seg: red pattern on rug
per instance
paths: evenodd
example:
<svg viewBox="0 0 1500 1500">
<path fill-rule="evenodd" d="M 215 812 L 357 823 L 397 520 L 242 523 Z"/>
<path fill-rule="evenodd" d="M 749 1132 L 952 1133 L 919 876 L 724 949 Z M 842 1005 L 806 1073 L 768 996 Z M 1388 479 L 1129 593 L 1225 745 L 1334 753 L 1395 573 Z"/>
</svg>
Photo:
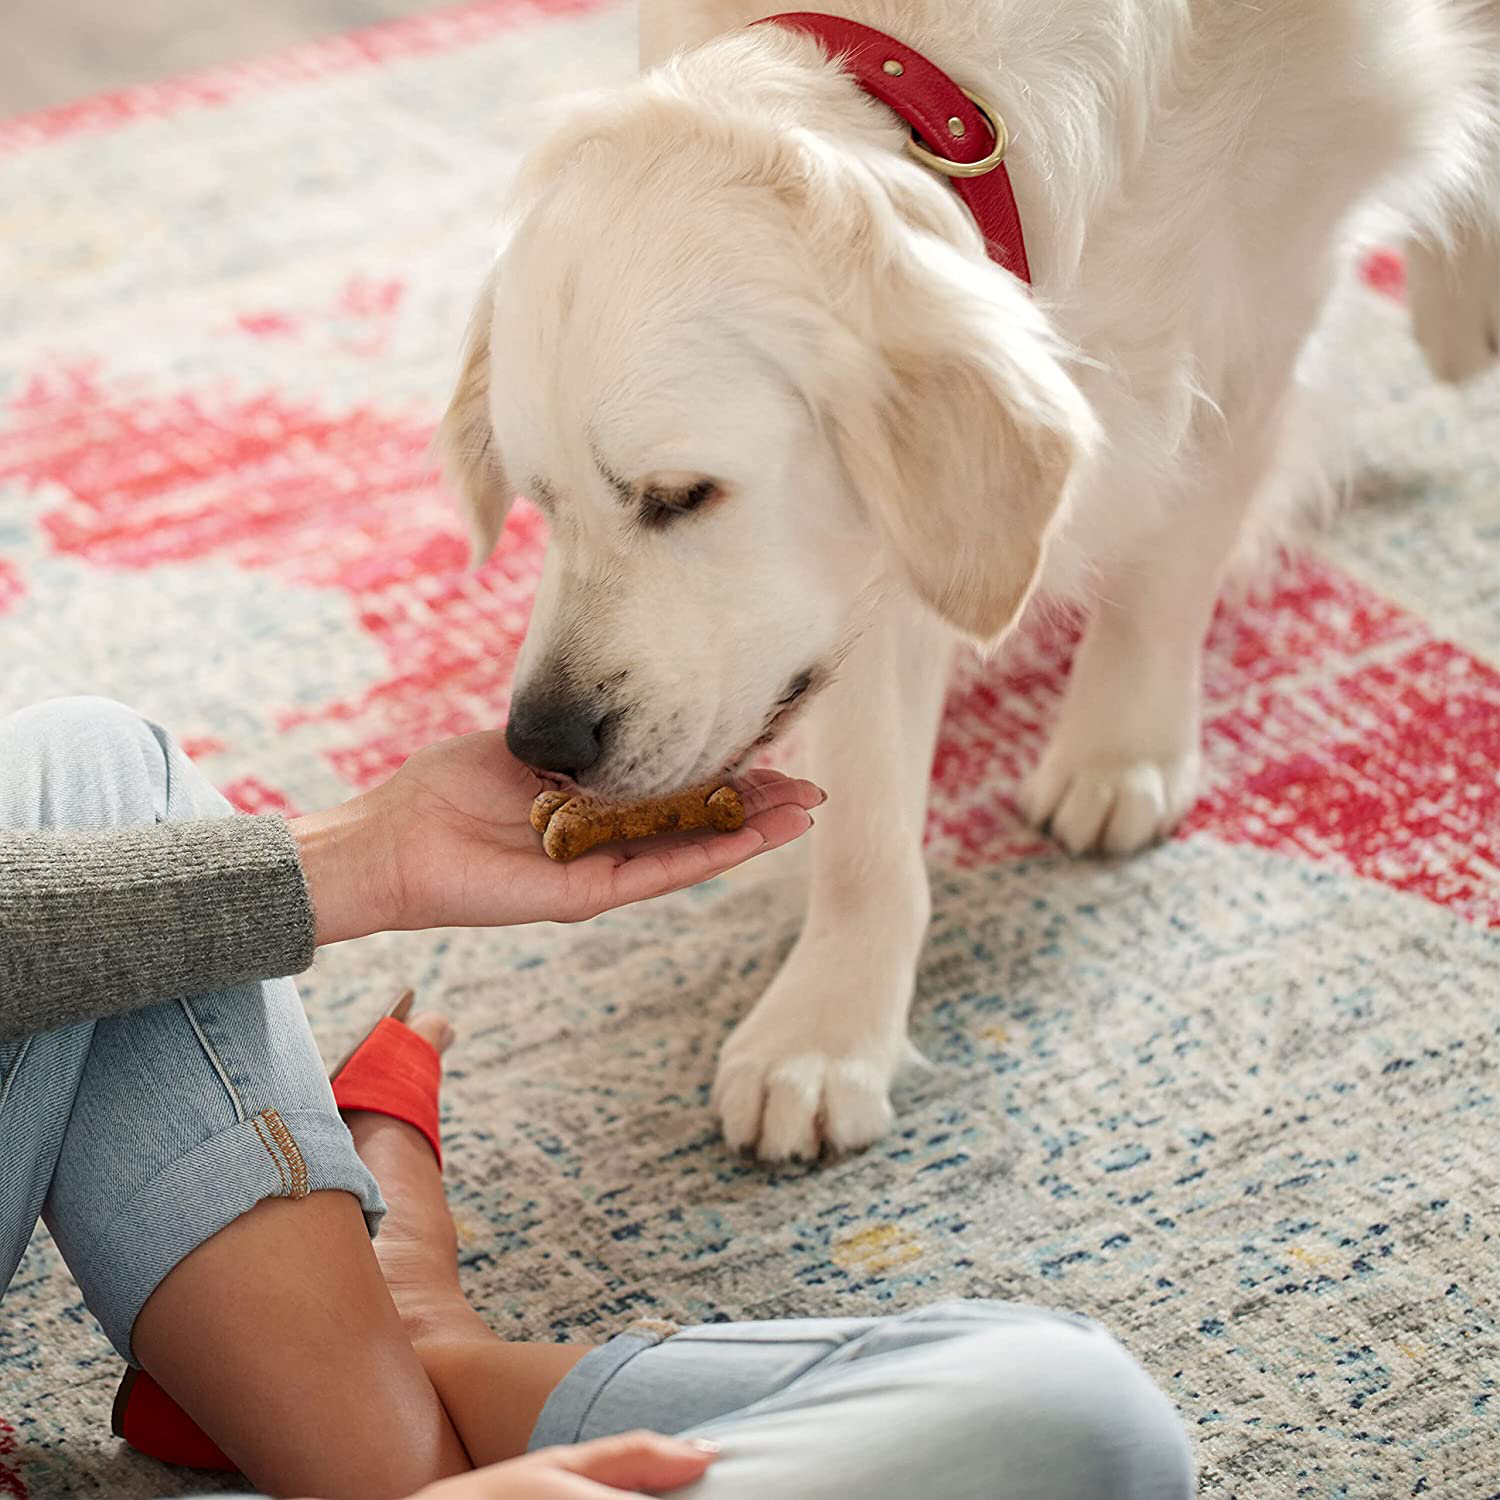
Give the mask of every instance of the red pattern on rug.
<svg viewBox="0 0 1500 1500">
<path fill-rule="evenodd" d="M 271 705 L 276 728 L 337 727 L 325 758 L 353 787 L 381 780 L 421 743 L 501 723 L 544 543 L 544 526 L 529 505 L 517 506 L 496 559 L 473 574 L 452 505 L 433 475 L 428 421 L 361 408 L 337 415 L 275 393 L 142 395 L 113 388 L 96 367 L 41 374 L 23 388 L 0 435 L 0 474 L 49 497 L 39 523 L 55 550 L 105 568 L 139 569 L 212 558 L 350 596 L 360 628 L 383 649 L 387 671 L 376 683 L 316 708 Z M 1500 736 L 1500 673 L 1326 564 L 1301 559 L 1264 598 L 1222 613 L 1210 641 L 1205 676 L 1208 791 L 1180 831 L 1322 860 L 1446 905 L 1474 921 L 1500 926 L 1500 796 L 1491 757 Z M 1067 622 L 1041 618 L 1024 629 L 996 667 L 969 666 L 954 691 L 937 751 L 930 837 L 960 864 L 979 864 L 1048 848 L 1015 814 L 1014 788 L 1039 753 L 1065 681 L 1076 632 Z M 281 791 L 245 776 L 225 791 L 245 811 L 295 810 Z M 352 290 L 355 311 L 380 315 L 400 301 L 398 283 Z M 0 605 L 23 581 L 0 572 Z"/>
<path fill-rule="evenodd" d="M 0 615 L 4 614 L 21 600 L 25 592 L 25 586 L 17 569 L 0 557 Z"/>
<path fill-rule="evenodd" d="M 12 1500 L 29 1500 L 29 1491 L 17 1467 L 8 1461 L 19 1451 L 19 1441 L 14 1427 L 0 1418 L 0 1495 Z"/>
<path fill-rule="evenodd" d="M 1481 924 L 1500 926 L 1500 784 L 1493 755 L 1500 740 L 1500 671 L 1430 632 L 1422 621 L 1321 562 L 1303 557 L 1287 567 L 1269 594 L 1221 612 L 1209 640 L 1205 664 L 1205 753 L 1208 787 L 1178 832 L 1326 862 L 1442 904 Z M 1028 627 L 1009 650 L 1001 672 L 969 671 L 951 699 L 938 752 L 930 833 L 965 866 L 1047 849 L 1016 815 L 1013 790 L 1040 753 L 1062 693 L 1077 632 L 1067 624 L 1043 621 Z"/>
<path fill-rule="evenodd" d="M 291 86 L 336 74 L 475 45 L 510 27 L 527 25 L 546 15 L 582 14 L 597 8 L 603 0 L 470 0 L 429 13 L 395 19 L 250 60 L 103 94 L 0 121 L 0 152 L 12 151 L 71 136 L 117 129 L 137 120 L 226 105 L 249 94 Z"/>
<path fill-rule="evenodd" d="M 220 789 L 225 797 L 239 812 L 249 814 L 276 813 L 288 818 L 297 817 L 302 811 L 282 792 L 253 776 L 245 776 L 223 785 Z"/>
<path fill-rule="evenodd" d="M 181 738 L 179 742 L 184 753 L 193 760 L 200 761 L 222 753 L 228 748 L 224 741 L 212 735 L 200 735 Z"/>
</svg>

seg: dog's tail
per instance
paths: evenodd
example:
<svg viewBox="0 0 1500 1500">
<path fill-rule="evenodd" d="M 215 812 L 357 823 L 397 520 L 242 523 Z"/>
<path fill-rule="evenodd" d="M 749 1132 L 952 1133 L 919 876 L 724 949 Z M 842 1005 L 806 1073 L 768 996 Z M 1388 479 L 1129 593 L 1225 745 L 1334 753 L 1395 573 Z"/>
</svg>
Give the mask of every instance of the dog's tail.
<svg viewBox="0 0 1500 1500">
<path fill-rule="evenodd" d="M 1477 106 L 1468 112 L 1469 127 L 1464 133 L 1463 189 L 1444 204 L 1445 210 L 1433 228 L 1412 237 L 1408 244 L 1408 289 L 1414 332 L 1434 373 L 1443 380 L 1459 384 L 1493 365 L 1500 354 L 1500 0 L 1454 0 L 1465 32 L 1481 62 L 1476 86 Z"/>
</svg>

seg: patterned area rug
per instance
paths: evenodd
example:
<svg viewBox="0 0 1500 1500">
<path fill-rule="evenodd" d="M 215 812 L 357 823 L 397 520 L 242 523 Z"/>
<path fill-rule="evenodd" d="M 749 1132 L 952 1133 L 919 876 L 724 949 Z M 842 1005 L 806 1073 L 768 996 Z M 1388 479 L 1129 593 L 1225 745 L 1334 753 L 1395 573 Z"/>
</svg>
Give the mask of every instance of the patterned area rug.
<svg viewBox="0 0 1500 1500">
<path fill-rule="evenodd" d="M 1356 505 L 1261 598 L 1223 615 L 1209 651 L 1209 789 L 1180 838 L 1128 864 L 1072 864 L 1019 825 L 1013 794 L 1055 708 L 1071 642 L 1061 627 L 1030 629 L 996 668 L 967 667 L 955 687 L 937 761 L 930 835 L 937 907 L 913 1021 L 930 1066 L 902 1085 L 898 1131 L 871 1153 L 816 1169 L 770 1173 L 727 1157 L 705 1109 L 714 1050 L 793 937 L 796 897 L 773 878 L 730 885 L 569 930 L 382 938 L 322 956 L 306 1001 L 330 1056 L 400 981 L 455 1013 L 462 1031 L 446 1113 L 466 1286 L 497 1330 L 522 1337 L 596 1338 L 643 1312 L 680 1319 L 893 1310 L 942 1296 L 993 1296 L 1069 1306 L 1110 1323 L 1172 1393 L 1195 1436 L 1208 1496 L 1489 1497 L 1500 1487 L 1497 1027 L 1500 1004 L 1500 379 L 1457 394 L 1431 385 L 1406 335 L 1398 261 L 1370 262 L 1348 399 L 1359 461 Z M 0 711 L 61 691 L 107 692 L 170 724 L 243 809 L 308 809 L 381 777 L 423 741 L 500 721 L 542 542 L 538 517 L 521 507 L 498 559 L 475 576 L 426 451 L 490 240 L 489 219 L 541 98 L 633 68 L 632 8 L 602 0 L 491 0 L 274 59 L 0 126 Z M 41 1234 L 5 1300 L 0 1333 L 0 1497 L 178 1495 L 203 1484 L 124 1454 L 106 1433 L 116 1361 Z"/>
</svg>

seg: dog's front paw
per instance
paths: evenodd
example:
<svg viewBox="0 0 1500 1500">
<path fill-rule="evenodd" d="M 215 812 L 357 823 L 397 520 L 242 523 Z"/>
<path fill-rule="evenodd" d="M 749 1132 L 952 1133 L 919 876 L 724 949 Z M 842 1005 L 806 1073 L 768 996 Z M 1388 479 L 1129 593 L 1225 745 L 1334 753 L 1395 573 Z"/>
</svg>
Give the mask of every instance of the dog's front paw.
<svg viewBox="0 0 1500 1500">
<path fill-rule="evenodd" d="M 737 1044 L 733 1036 L 721 1056 L 712 1099 L 727 1143 L 735 1150 L 753 1150 L 763 1161 L 816 1160 L 825 1144 L 838 1152 L 862 1149 L 881 1137 L 891 1125 L 892 1113 L 889 1092 L 894 1070 L 869 1057 L 829 1053 L 791 1039 L 784 1045 Z"/>
<path fill-rule="evenodd" d="M 1069 853 L 1123 855 L 1135 852 L 1168 835 L 1195 801 L 1200 773 L 1200 757 L 1196 751 L 1159 758 L 1079 752 L 1060 735 L 1050 746 L 1022 789 L 1020 803 L 1023 814 L 1034 826 L 1049 832 Z"/>
<path fill-rule="evenodd" d="M 873 941 L 852 945 L 842 937 L 821 942 L 806 933 L 768 991 L 728 1038 L 721 1053 L 712 1099 L 728 1145 L 737 1150 L 753 1149 L 763 1161 L 816 1160 L 825 1145 L 839 1153 L 868 1147 L 888 1130 L 893 1116 L 889 1091 L 902 1062 L 915 1055 L 907 1042 L 904 1021 L 912 987 L 915 952 L 898 954 Z"/>
</svg>

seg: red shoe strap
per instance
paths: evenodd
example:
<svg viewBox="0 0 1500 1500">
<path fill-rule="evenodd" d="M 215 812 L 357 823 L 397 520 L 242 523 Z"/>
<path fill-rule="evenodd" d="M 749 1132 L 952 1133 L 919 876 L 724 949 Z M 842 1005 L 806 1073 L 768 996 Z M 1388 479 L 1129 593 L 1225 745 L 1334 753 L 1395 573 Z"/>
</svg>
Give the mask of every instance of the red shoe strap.
<svg viewBox="0 0 1500 1500">
<path fill-rule="evenodd" d="M 439 1099 L 442 1066 L 437 1050 L 414 1030 L 389 1016 L 382 1019 L 333 1080 L 334 1098 L 341 1111 L 361 1111 L 385 1115 L 413 1126 L 428 1140 L 441 1168 L 442 1162 Z"/>
</svg>

